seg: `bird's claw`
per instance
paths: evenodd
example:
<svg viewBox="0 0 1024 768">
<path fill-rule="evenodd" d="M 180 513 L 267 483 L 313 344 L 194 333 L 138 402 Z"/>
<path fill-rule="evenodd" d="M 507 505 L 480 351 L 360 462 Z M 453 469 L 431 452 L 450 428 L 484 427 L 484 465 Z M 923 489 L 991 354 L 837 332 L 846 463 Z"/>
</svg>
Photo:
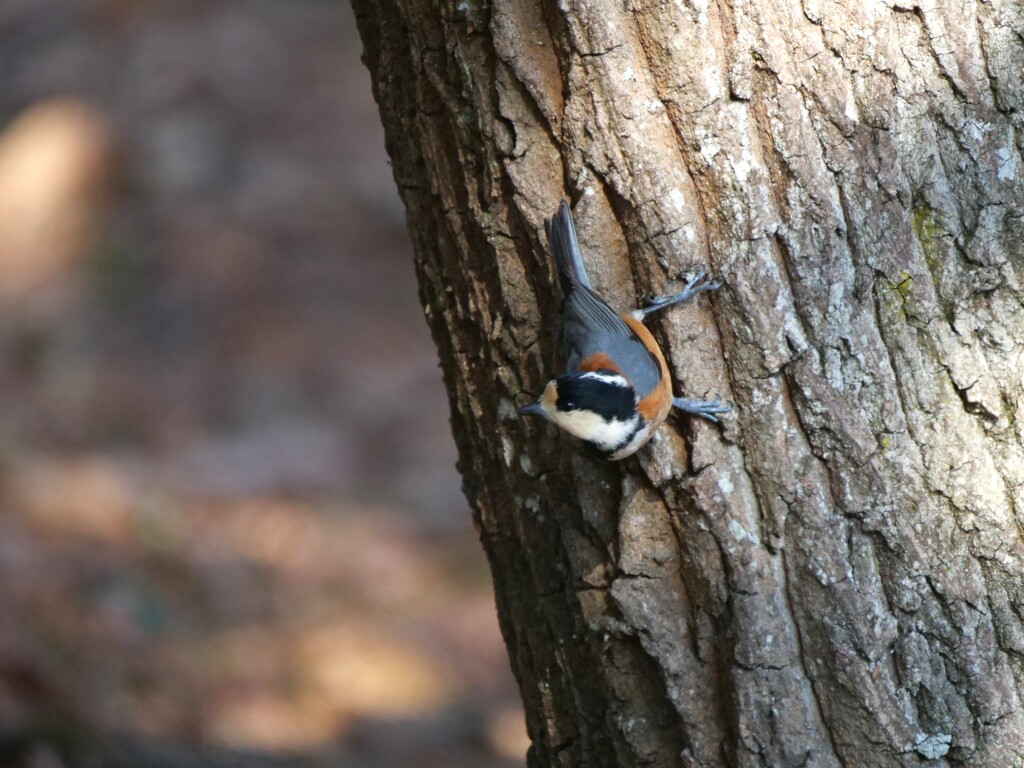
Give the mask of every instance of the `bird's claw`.
<svg viewBox="0 0 1024 768">
<path fill-rule="evenodd" d="M 727 404 L 723 404 L 719 398 L 712 401 L 704 401 L 678 397 L 673 399 L 672 403 L 674 407 L 686 413 L 704 418 L 716 424 L 720 423 L 716 415 L 731 412 L 732 406 Z"/>
<path fill-rule="evenodd" d="M 648 314 L 688 300 L 702 292 L 715 290 L 722 285 L 722 281 L 707 280 L 707 272 L 705 266 L 700 266 L 694 275 L 687 282 L 682 291 L 668 296 L 652 297 L 648 305 L 639 310 L 644 317 Z"/>
</svg>

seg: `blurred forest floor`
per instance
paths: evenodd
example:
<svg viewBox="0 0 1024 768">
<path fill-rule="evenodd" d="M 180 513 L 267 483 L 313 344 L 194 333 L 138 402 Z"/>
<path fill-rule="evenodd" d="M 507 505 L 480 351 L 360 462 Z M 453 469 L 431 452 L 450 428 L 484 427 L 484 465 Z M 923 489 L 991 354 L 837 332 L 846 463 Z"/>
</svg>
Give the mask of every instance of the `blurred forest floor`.
<svg viewBox="0 0 1024 768">
<path fill-rule="evenodd" d="M 4 0 L 0 5 L 0 589 L 0 766 L 110 766 L 330 765 L 340 767 L 521 765 L 526 744 L 520 707 L 498 630 L 487 568 L 458 485 L 443 385 L 416 295 L 411 253 L 348 3 L 326 0 Z"/>
</svg>

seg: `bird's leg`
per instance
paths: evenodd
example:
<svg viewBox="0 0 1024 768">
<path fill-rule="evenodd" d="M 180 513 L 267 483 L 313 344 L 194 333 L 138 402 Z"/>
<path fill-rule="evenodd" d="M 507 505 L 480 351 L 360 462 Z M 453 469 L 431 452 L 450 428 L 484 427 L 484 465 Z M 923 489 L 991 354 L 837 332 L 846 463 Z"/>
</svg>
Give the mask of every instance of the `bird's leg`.
<svg viewBox="0 0 1024 768">
<path fill-rule="evenodd" d="M 722 404 L 720 399 L 716 399 L 712 401 L 707 401 L 695 400 L 686 398 L 674 397 L 672 401 L 672 406 L 686 413 L 701 417 L 718 424 L 719 422 L 715 414 L 723 414 L 731 411 L 731 406 Z"/>
<path fill-rule="evenodd" d="M 701 292 L 714 290 L 721 286 L 721 282 L 708 281 L 705 268 L 701 267 L 693 278 L 689 280 L 683 290 L 673 295 L 652 298 L 648 305 L 637 310 L 634 314 L 639 316 L 639 320 L 654 312 L 687 301 Z"/>
<path fill-rule="evenodd" d="M 705 268 L 701 266 L 696 274 L 687 283 L 681 292 L 668 296 L 653 298 L 647 306 L 639 309 L 633 314 L 641 320 L 653 312 L 687 301 L 702 292 L 714 290 L 721 286 L 721 282 L 708 280 Z M 672 405 L 679 410 L 692 415 L 704 418 L 714 423 L 720 423 L 716 415 L 731 412 L 731 406 L 722 404 L 721 400 L 706 401 L 677 397 L 673 397 Z"/>
</svg>

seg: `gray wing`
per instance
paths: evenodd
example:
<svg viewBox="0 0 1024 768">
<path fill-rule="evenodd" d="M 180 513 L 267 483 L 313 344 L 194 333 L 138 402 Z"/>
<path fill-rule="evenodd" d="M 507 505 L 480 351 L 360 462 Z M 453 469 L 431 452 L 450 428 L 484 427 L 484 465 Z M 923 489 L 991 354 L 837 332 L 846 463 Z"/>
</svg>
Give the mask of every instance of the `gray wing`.
<svg viewBox="0 0 1024 768">
<path fill-rule="evenodd" d="M 641 398 L 645 396 L 661 381 L 662 373 L 659 363 L 646 348 L 632 329 L 605 303 L 590 290 L 576 283 L 565 301 L 565 354 L 567 370 L 575 370 L 586 358 L 599 353 L 606 355 L 625 375 Z"/>
<path fill-rule="evenodd" d="M 574 281 L 566 295 L 563 309 L 567 326 L 571 323 L 577 324 L 586 330 L 595 330 L 602 329 L 630 339 L 636 339 L 636 335 L 614 310 L 590 289 Z"/>
</svg>

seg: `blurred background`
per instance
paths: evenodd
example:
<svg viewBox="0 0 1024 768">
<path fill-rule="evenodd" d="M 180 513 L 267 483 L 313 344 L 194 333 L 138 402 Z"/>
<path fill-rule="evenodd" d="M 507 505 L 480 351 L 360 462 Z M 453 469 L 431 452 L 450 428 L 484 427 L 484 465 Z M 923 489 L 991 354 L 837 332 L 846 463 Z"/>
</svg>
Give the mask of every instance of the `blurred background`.
<svg viewBox="0 0 1024 768">
<path fill-rule="evenodd" d="M 342 0 L 1 0 L 0 22 L 0 765 L 45 768 L 68 766 L 517 766 L 526 749 L 521 710 L 499 634 L 486 565 L 456 475 L 444 388 L 417 296 L 410 249 L 351 10 Z"/>
</svg>

